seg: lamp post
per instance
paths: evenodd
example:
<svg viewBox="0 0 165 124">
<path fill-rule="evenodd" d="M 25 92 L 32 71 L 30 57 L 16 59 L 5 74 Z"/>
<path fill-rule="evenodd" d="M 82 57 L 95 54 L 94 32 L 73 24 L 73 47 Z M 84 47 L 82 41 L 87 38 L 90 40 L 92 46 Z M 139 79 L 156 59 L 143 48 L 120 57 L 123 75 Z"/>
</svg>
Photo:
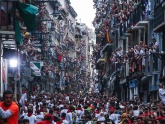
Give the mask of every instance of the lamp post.
<svg viewBox="0 0 165 124">
<path fill-rule="evenodd" d="M 14 82 L 14 97 L 16 101 L 17 99 L 17 77 L 18 79 L 17 74 L 15 78 L 14 73 L 14 69 L 18 67 L 18 60 L 14 58 L 13 58 L 9 60 L 9 64 L 10 66 L 13 70 L 13 76 L 15 81 Z"/>
</svg>

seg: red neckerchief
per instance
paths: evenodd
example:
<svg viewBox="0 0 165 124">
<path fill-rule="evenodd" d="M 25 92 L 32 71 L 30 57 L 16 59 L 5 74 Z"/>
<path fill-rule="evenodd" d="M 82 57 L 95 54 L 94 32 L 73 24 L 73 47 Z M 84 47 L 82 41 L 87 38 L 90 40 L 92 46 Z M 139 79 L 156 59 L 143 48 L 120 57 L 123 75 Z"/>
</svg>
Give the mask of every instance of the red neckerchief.
<svg viewBox="0 0 165 124">
<path fill-rule="evenodd" d="M 73 111 L 69 110 L 66 112 L 69 113 Z"/>
<path fill-rule="evenodd" d="M 76 110 L 81 110 L 82 112 L 82 108 L 76 108 Z"/>
<path fill-rule="evenodd" d="M 65 117 L 61 117 L 63 121 L 64 119 L 65 121 Z"/>
<path fill-rule="evenodd" d="M 154 115 L 154 112 L 152 111 L 151 110 L 150 115 Z"/>
<path fill-rule="evenodd" d="M 128 124 L 134 124 L 129 120 L 128 120 Z"/>
<path fill-rule="evenodd" d="M 62 124 L 62 122 L 56 122 L 56 124 Z"/>
<path fill-rule="evenodd" d="M 159 116 L 154 119 L 156 120 L 161 120 L 165 119 L 161 116 Z"/>
<path fill-rule="evenodd" d="M 45 124 L 52 124 L 52 122 L 48 121 L 47 120 Z"/>
<path fill-rule="evenodd" d="M 112 107 L 110 107 L 110 111 L 114 112 L 116 110 Z"/>
<path fill-rule="evenodd" d="M 40 112 L 43 112 L 43 109 L 41 107 Z"/>
<path fill-rule="evenodd" d="M 147 112 L 144 112 L 143 114 L 144 116 L 148 116 L 151 115 Z"/>
<path fill-rule="evenodd" d="M 98 114 L 99 114 L 99 110 L 96 110 L 95 113 Z"/>
<path fill-rule="evenodd" d="M 27 115 L 29 118 L 32 114 L 33 113 L 28 113 Z"/>
</svg>

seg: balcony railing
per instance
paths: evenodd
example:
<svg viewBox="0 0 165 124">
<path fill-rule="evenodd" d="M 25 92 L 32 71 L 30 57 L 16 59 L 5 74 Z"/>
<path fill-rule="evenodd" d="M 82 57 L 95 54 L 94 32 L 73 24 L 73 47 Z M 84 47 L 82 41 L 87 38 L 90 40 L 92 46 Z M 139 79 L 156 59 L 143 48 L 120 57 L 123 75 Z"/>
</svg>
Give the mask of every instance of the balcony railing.
<svg viewBox="0 0 165 124">
<path fill-rule="evenodd" d="M 145 19 L 145 15 L 143 13 L 140 5 L 142 4 L 139 4 L 136 9 L 132 12 L 130 14 L 128 18 L 127 19 L 126 24 L 126 28 L 132 28 L 130 27 L 136 25 L 139 21 L 143 21 Z"/>
<path fill-rule="evenodd" d="M 15 7 L 11 6 L 11 0 L 6 0 L 8 1 L 4 1 L 2 5 L 2 2 L 0 2 L 0 5 L 2 9 L 0 9 L 0 30 L 3 31 L 14 31 L 15 24 L 12 22 L 15 22 L 15 18 L 11 18 L 14 17 L 15 17 L 15 12 L 16 11 L 12 12 L 12 9 Z M 6 11 L 3 10 L 3 8 L 6 8 Z M 17 0 L 13 0 L 13 2 L 15 1 Z M 13 8 L 8 7 L 10 6 Z"/>
<path fill-rule="evenodd" d="M 160 25 L 164 23 L 165 21 L 165 5 L 162 3 L 165 3 L 165 2 L 162 2 L 161 4 L 157 6 L 154 10 L 154 28 L 155 28 Z M 163 5 L 164 5 L 164 6 L 163 7 Z"/>
</svg>

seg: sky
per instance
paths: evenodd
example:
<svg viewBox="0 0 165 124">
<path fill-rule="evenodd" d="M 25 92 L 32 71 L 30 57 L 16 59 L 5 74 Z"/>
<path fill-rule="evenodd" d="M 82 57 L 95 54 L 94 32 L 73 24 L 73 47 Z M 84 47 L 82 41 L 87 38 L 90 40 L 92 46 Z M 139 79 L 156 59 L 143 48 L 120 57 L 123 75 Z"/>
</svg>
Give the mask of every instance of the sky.
<svg viewBox="0 0 165 124">
<path fill-rule="evenodd" d="M 95 10 L 93 8 L 93 0 L 70 0 L 71 2 L 72 7 L 74 8 L 78 15 L 77 20 L 79 23 L 81 19 L 81 23 L 86 23 L 86 24 L 89 28 L 94 29 L 93 25 L 92 27 L 92 22 L 95 16 Z"/>
</svg>

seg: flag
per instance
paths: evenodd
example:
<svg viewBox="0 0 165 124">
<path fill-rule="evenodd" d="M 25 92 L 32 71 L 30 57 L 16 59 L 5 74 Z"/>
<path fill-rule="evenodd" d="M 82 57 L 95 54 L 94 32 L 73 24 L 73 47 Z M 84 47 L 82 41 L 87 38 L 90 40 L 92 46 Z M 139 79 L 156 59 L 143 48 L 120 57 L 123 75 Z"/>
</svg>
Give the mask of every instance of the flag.
<svg viewBox="0 0 165 124">
<path fill-rule="evenodd" d="M 22 45 L 22 43 L 23 43 L 21 34 L 20 29 L 19 22 L 16 18 L 15 20 L 15 31 L 16 39 L 15 37 L 16 41 L 17 46 L 18 45 Z"/>
<path fill-rule="evenodd" d="M 30 4 L 26 4 L 19 2 L 17 2 L 16 8 L 18 11 L 20 15 L 23 20 L 24 23 L 27 28 L 28 31 L 31 31 L 35 29 L 36 28 L 36 24 L 35 21 L 36 15 L 38 11 L 38 8 L 37 7 Z"/>
<path fill-rule="evenodd" d="M 108 32 L 106 32 L 106 39 L 107 43 L 110 43 L 111 41 L 110 37 Z"/>
</svg>

